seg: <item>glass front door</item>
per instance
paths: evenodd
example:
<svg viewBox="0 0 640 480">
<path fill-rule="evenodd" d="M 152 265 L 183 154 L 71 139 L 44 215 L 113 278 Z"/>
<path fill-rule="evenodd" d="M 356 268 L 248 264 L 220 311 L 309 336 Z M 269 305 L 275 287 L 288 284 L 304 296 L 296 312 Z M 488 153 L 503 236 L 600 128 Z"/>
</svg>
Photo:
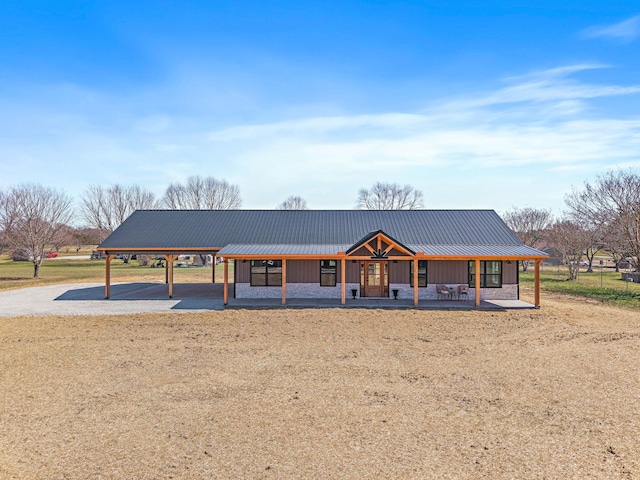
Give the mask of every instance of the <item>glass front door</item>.
<svg viewBox="0 0 640 480">
<path fill-rule="evenodd" d="M 388 261 L 366 261 L 361 263 L 361 292 L 365 292 L 363 296 L 370 297 L 381 297 L 388 296 Z"/>
</svg>

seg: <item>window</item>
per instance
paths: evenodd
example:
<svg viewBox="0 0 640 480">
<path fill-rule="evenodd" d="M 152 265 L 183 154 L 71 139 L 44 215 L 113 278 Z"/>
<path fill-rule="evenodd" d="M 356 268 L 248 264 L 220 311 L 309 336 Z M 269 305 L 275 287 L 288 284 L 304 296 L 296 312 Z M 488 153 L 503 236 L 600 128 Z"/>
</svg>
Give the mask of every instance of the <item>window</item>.
<svg viewBox="0 0 640 480">
<path fill-rule="evenodd" d="M 336 286 L 337 272 L 337 260 L 320 260 L 320 286 Z"/>
<path fill-rule="evenodd" d="M 480 284 L 481 288 L 502 288 L 502 261 L 480 261 Z M 469 287 L 475 287 L 475 261 L 469 261 Z"/>
<path fill-rule="evenodd" d="M 418 260 L 418 287 L 427 287 L 427 260 Z M 410 286 L 413 287 L 414 285 L 413 281 L 414 277 L 413 272 L 413 260 L 410 263 Z"/>
<path fill-rule="evenodd" d="M 258 260 L 253 260 L 251 263 L 251 267 L 250 286 L 282 286 L 282 260 L 270 260 L 266 261 Z"/>
</svg>

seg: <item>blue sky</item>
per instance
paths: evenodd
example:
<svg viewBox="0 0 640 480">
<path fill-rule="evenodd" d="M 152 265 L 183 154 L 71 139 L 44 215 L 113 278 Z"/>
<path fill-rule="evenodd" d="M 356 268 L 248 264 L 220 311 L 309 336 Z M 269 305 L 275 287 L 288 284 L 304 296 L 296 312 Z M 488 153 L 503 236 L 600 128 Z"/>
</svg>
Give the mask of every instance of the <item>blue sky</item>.
<svg viewBox="0 0 640 480">
<path fill-rule="evenodd" d="M 29 181 L 61 188 L 78 198 L 89 184 L 141 184 L 161 196 L 168 184 L 196 175 L 221 177 L 240 186 L 244 208 L 273 208 L 291 194 L 305 197 L 311 208 L 353 208 L 359 189 L 380 181 L 408 183 L 424 191 L 426 208 L 491 208 L 502 211 L 512 206 L 549 208 L 560 215 L 566 193 L 610 169 L 640 166 L 640 5 L 628 1 L 531 1 L 455 2 L 411 1 L 237 2 L 199 1 L 0 1 L 0 188 Z"/>
</svg>

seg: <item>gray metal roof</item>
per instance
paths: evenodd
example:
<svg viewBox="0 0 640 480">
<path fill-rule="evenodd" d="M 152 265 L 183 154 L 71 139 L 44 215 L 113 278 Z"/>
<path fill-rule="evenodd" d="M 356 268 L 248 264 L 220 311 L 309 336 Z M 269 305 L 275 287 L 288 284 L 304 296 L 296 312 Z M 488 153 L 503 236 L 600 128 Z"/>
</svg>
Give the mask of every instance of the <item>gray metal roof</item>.
<svg viewBox="0 0 640 480">
<path fill-rule="evenodd" d="M 522 257 L 526 257 L 530 258 L 534 257 L 547 256 L 543 252 L 525 245 L 520 245 L 516 246 L 512 245 L 410 245 L 412 250 L 423 253 L 430 256 L 466 256 L 470 257 L 479 256 L 484 256 L 488 257 L 497 256 Z"/>
<path fill-rule="evenodd" d="M 245 244 L 229 244 L 219 251 L 218 255 L 222 256 L 241 255 L 280 255 L 284 254 L 299 255 L 334 255 L 338 252 L 343 252 L 347 250 L 350 245 L 337 245 L 331 244 L 321 245 L 313 244 L 315 245 L 265 244 L 261 245 Z"/>
<path fill-rule="evenodd" d="M 372 232 L 381 231 L 405 245 L 411 246 L 522 246 L 521 242 L 493 210 L 412 210 L 390 211 L 348 210 L 314 210 L 296 211 L 274 210 L 138 210 L 127 219 L 99 246 L 107 250 L 164 249 L 170 250 L 209 249 L 245 245 L 295 246 L 302 254 L 305 245 L 308 252 L 316 251 L 321 244 L 329 249 L 339 245 L 342 252 Z M 541 252 L 535 251 L 539 257 L 545 255 Z"/>
</svg>

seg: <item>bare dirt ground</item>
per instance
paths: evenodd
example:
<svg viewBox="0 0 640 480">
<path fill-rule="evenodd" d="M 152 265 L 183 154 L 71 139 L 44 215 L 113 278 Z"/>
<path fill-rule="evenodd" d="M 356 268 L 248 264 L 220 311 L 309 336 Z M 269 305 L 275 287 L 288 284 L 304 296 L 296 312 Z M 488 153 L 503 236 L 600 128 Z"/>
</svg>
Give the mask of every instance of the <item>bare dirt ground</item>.
<svg viewBox="0 0 640 480">
<path fill-rule="evenodd" d="M 29 317 L 0 319 L 0 479 L 313 478 L 640 478 L 640 313 L 545 295 L 542 309 L 536 311 L 472 312 L 351 310 L 237 311 L 127 315 L 104 317 Z"/>
</svg>

